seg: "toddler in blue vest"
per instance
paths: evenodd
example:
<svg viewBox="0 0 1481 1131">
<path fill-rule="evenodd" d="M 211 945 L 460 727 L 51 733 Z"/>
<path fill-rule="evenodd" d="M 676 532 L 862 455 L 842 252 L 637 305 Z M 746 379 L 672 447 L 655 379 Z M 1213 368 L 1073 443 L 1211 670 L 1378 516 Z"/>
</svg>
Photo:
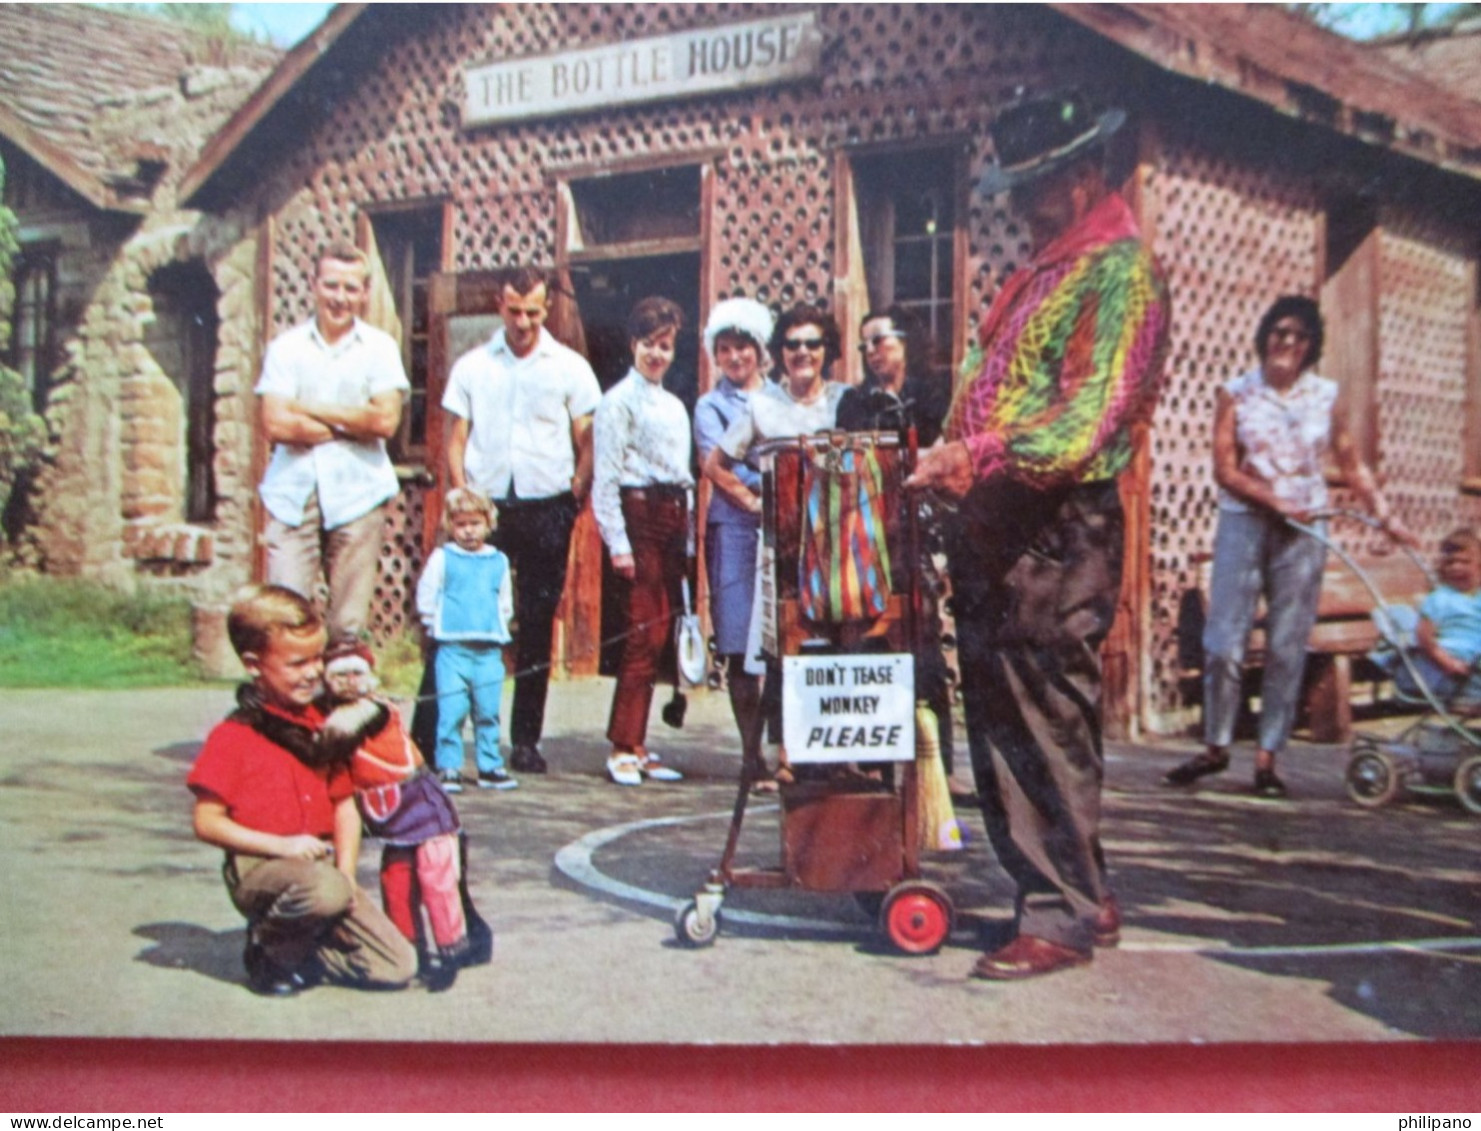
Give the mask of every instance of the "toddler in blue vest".
<svg viewBox="0 0 1481 1131">
<path fill-rule="evenodd" d="M 513 609 L 509 562 L 503 553 L 486 543 L 496 521 L 496 511 L 489 498 L 467 487 L 448 491 L 444 505 L 443 527 L 452 540 L 432 552 L 417 586 L 416 609 L 428 633 L 437 643 L 435 674 L 438 709 L 434 764 L 446 792 L 462 792 L 463 724 L 472 711 L 478 787 L 505 791 L 519 785 L 506 771 L 500 747 L 502 693 L 505 676 L 502 647 L 511 640 L 509 625 Z"/>
</svg>

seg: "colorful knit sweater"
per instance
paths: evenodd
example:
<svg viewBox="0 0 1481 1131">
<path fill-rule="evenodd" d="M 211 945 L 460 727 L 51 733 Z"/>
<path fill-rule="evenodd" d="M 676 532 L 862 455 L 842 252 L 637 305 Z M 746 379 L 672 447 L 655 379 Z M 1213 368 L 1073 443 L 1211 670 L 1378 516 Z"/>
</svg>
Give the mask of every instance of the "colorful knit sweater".
<svg viewBox="0 0 1481 1131">
<path fill-rule="evenodd" d="M 1132 457 L 1131 424 L 1150 418 L 1166 351 L 1170 320 L 1169 294 L 1159 266 L 1141 245 L 1135 220 L 1121 196 L 1111 193 L 1078 224 L 1045 247 L 1035 260 L 1008 278 L 991 306 L 981 327 L 980 346 L 969 354 L 947 423 L 946 438 L 966 442 L 978 482 L 1002 474 L 1039 486 L 1113 479 Z"/>
</svg>

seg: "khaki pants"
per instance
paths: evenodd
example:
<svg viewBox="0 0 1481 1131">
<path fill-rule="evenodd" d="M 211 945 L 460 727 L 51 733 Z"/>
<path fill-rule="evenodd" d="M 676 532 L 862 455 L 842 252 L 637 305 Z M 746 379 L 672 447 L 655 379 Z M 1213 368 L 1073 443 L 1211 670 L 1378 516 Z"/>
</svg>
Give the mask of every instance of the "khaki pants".
<svg viewBox="0 0 1481 1131">
<path fill-rule="evenodd" d="M 223 873 L 232 902 L 248 920 L 249 931 L 274 963 L 288 970 L 298 970 L 314 957 L 330 980 L 353 987 L 389 989 L 405 986 L 417 974 L 416 952 L 365 891 L 352 883 L 329 862 L 294 859 L 266 858 L 229 853 Z"/>
<path fill-rule="evenodd" d="M 306 504 L 303 523 L 291 527 L 268 515 L 264 536 L 267 553 L 267 580 L 314 599 L 322 570 L 329 588 L 328 626 L 331 639 L 364 635 L 369 626 L 369 612 L 376 584 L 385 517 L 384 503 L 367 514 L 333 530 L 324 531 L 316 492 Z"/>
</svg>

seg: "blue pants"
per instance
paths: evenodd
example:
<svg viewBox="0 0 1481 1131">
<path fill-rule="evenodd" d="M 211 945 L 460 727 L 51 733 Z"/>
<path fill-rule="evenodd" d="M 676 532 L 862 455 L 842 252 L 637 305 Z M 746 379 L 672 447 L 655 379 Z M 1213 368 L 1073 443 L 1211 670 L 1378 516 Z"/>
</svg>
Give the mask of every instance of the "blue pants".
<svg viewBox="0 0 1481 1131">
<path fill-rule="evenodd" d="M 1220 511 L 1216 533 L 1208 616 L 1203 637 L 1205 743 L 1226 748 L 1232 741 L 1235 722 L 1242 700 L 1242 668 L 1260 596 L 1266 599 L 1266 648 L 1261 690 L 1260 747 L 1273 753 L 1282 752 L 1292 730 L 1306 661 L 1307 643 L 1316 620 L 1327 548 L 1315 539 L 1295 529 L 1271 511 Z M 1323 524 L 1315 528 L 1325 535 Z"/>
<path fill-rule="evenodd" d="M 476 768 L 480 773 L 499 771 L 505 767 L 500 748 L 502 695 L 505 674 L 501 645 L 440 642 L 434 659 L 438 702 L 435 763 L 438 770 L 461 770 L 464 760 L 462 728 L 472 709 Z"/>
</svg>

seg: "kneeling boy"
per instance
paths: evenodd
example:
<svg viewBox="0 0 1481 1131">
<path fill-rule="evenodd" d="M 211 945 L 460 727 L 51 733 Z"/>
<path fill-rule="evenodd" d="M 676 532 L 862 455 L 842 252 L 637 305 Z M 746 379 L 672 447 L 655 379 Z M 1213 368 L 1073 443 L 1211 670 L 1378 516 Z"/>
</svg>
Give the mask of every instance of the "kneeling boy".
<svg viewBox="0 0 1481 1131">
<path fill-rule="evenodd" d="M 416 974 L 416 952 L 354 880 L 362 830 L 346 768 L 317 765 L 303 748 L 296 755 L 274 738 L 287 727 L 316 730 L 323 721 L 313 702 L 322 689 L 325 628 L 310 604 L 288 588 L 259 585 L 244 592 L 228 613 L 228 636 L 253 680 L 238 691 L 239 708 L 212 730 L 186 781 L 196 798 L 192 823 L 197 838 L 227 851 L 223 873 L 232 902 L 248 921 L 245 961 L 250 989 L 276 997 L 295 993 L 321 976 L 345 985 L 386 989 L 404 987 Z"/>
</svg>

